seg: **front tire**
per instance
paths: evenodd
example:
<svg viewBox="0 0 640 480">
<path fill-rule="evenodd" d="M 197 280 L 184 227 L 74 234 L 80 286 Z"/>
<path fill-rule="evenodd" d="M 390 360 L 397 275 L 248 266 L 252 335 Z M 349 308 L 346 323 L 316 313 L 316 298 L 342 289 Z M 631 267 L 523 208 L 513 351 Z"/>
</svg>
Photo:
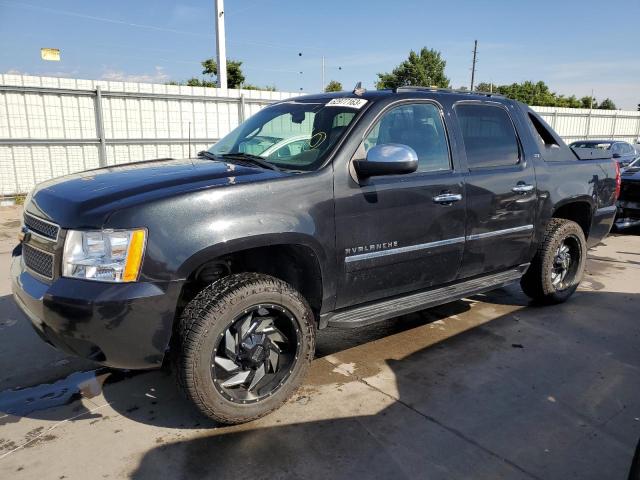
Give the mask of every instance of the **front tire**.
<svg viewBox="0 0 640 480">
<path fill-rule="evenodd" d="M 570 220 L 554 218 L 547 225 L 544 235 L 537 252 L 529 268 L 521 280 L 523 292 L 536 301 L 548 304 L 555 304 L 564 302 L 574 293 L 583 277 L 586 259 L 587 246 L 583 230 L 578 224 Z"/>
<path fill-rule="evenodd" d="M 280 407 L 300 386 L 315 352 L 315 323 L 313 314 L 306 300 L 287 283 L 270 276 L 252 273 L 242 273 L 228 276 L 206 287 L 185 308 L 178 325 L 178 350 L 175 365 L 178 382 L 185 394 L 204 415 L 218 422 L 226 424 L 244 423 L 261 417 Z"/>
</svg>

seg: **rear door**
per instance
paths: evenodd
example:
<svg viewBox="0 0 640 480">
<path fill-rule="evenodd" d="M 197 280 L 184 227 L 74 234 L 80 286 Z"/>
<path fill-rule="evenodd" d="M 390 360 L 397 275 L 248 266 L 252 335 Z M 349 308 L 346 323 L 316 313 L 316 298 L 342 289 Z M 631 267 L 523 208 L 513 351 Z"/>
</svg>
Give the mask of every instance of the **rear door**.
<svg viewBox="0 0 640 480">
<path fill-rule="evenodd" d="M 367 150 L 376 145 L 393 143 L 408 145 L 416 151 L 419 159 L 418 171 L 410 174 L 373 177 L 366 180 L 358 179 L 348 167 L 340 166 L 335 171 L 335 205 L 336 239 L 339 266 L 343 273 L 339 280 L 337 304 L 338 308 L 383 298 L 453 281 L 457 275 L 464 247 L 465 209 L 463 174 L 452 160 L 442 111 L 439 105 L 426 101 L 410 101 L 388 107 L 375 118 L 363 134 L 363 139 L 352 159 L 365 159 Z"/>
<path fill-rule="evenodd" d="M 529 261 L 537 195 L 533 159 L 526 158 L 509 110 L 513 107 L 496 102 L 461 101 L 457 103 L 454 109 L 464 146 L 468 173 L 465 179 L 467 202 L 466 244 L 460 274 L 461 278 L 503 270 Z M 517 110 L 512 110 L 514 115 L 518 114 Z"/>
</svg>

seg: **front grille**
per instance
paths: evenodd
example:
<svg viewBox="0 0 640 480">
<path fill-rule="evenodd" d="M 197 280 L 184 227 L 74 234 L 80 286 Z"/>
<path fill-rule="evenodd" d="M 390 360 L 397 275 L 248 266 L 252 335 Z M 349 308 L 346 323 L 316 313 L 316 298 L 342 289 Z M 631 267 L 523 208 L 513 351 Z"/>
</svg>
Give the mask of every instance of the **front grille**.
<svg viewBox="0 0 640 480">
<path fill-rule="evenodd" d="M 623 181 L 621 187 L 620 200 L 629 201 L 640 202 L 640 182 L 636 181 Z"/>
<path fill-rule="evenodd" d="M 54 240 L 57 240 L 58 235 L 59 231 L 59 227 L 56 225 L 33 216 L 29 214 L 24 214 L 24 222 L 27 227 L 33 232 L 44 237 Z"/>
<path fill-rule="evenodd" d="M 52 279 L 53 277 L 53 270 L 54 258 L 53 254 L 48 253 L 35 248 L 27 244 L 23 244 L 22 249 L 23 259 L 26 266 L 31 270 L 47 278 Z"/>
</svg>

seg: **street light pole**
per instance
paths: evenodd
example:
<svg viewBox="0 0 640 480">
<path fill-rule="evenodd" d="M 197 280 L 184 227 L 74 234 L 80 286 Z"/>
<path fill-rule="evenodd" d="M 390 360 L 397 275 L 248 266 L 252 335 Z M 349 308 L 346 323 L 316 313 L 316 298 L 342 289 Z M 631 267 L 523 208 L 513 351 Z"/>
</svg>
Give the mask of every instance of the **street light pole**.
<svg viewBox="0 0 640 480">
<path fill-rule="evenodd" d="M 322 87 L 321 91 L 324 92 L 325 88 L 325 58 L 323 54 L 322 59 Z"/>
<path fill-rule="evenodd" d="M 224 0 L 215 0 L 216 22 L 215 20 L 216 32 L 217 76 L 217 82 L 218 88 L 227 89 L 227 72 L 226 49 L 225 33 L 224 10 Z"/>
</svg>

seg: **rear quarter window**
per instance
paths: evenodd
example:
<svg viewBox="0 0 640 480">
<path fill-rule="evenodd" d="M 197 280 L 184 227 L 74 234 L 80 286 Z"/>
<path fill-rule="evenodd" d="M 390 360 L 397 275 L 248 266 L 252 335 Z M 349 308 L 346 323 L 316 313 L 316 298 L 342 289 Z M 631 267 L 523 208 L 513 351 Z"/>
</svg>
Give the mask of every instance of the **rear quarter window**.
<svg viewBox="0 0 640 480">
<path fill-rule="evenodd" d="M 565 144 L 554 135 L 544 121 L 529 111 L 528 118 L 535 135 L 534 136 L 538 143 L 540 152 L 542 154 L 543 160 L 548 161 L 577 160 L 576 155 L 568 155 Z"/>
<path fill-rule="evenodd" d="M 469 169 L 477 169 L 510 166 L 518 164 L 520 160 L 520 153 L 519 144 L 514 126 L 506 110 L 499 106 L 476 104 L 459 104 L 454 108 L 461 128 Z"/>
</svg>

